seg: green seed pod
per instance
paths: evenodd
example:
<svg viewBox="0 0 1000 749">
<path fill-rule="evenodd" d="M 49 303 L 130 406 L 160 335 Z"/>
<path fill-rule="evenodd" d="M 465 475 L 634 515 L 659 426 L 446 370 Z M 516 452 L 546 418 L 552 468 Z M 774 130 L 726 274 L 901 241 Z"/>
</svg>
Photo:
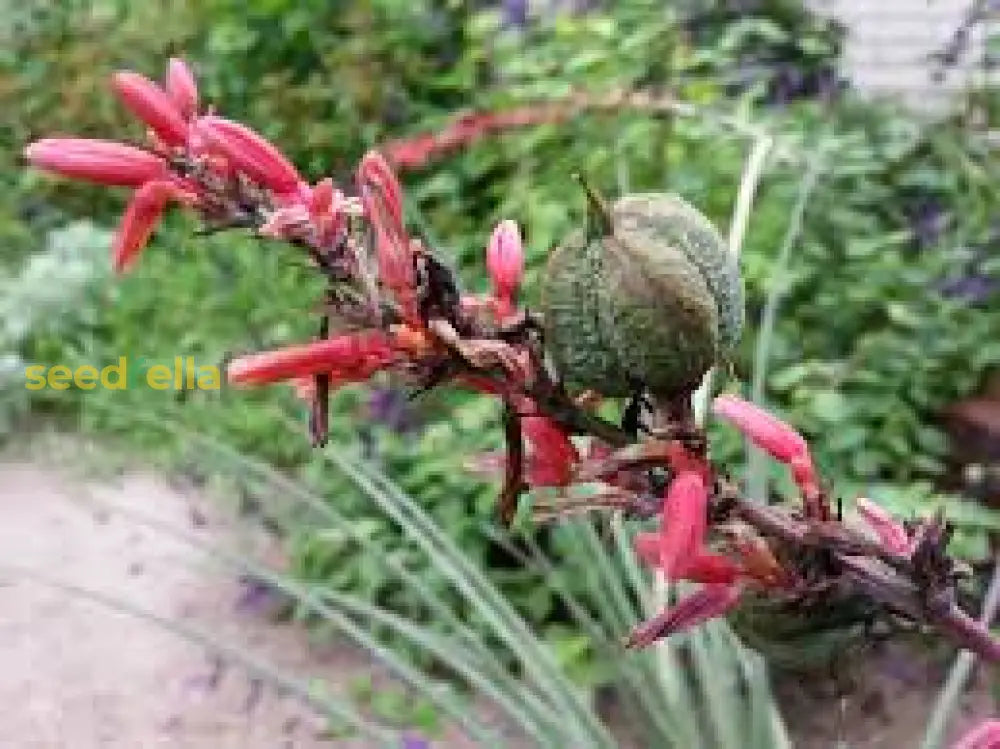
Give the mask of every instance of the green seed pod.
<svg viewBox="0 0 1000 749">
<path fill-rule="evenodd" d="M 589 199 L 587 230 L 574 233 L 552 253 L 543 282 L 543 310 L 545 314 L 547 347 L 561 376 L 571 388 L 591 388 L 609 397 L 628 396 L 645 387 L 655 396 L 671 397 L 695 390 L 706 370 L 726 357 L 738 340 L 743 322 L 743 294 L 738 268 L 718 231 L 701 213 L 680 198 L 669 194 L 641 194 L 622 197 L 609 210 L 600 197 L 584 184 Z"/>
</svg>

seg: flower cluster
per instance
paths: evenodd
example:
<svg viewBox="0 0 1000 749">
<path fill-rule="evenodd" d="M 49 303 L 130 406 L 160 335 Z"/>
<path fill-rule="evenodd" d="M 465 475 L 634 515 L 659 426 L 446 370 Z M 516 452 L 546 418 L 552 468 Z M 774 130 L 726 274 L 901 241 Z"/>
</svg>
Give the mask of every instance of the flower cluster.
<svg viewBox="0 0 1000 749">
<path fill-rule="evenodd" d="M 329 390 L 388 369 L 404 374 L 419 390 L 450 383 L 502 400 L 506 453 L 479 461 L 480 466 L 503 472 L 498 515 L 510 523 L 525 489 L 538 489 L 531 508 L 538 520 L 594 509 L 613 509 L 659 526 L 635 535 L 636 555 L 668 579 L 689 581 L 701 587 L 634 629 L 625 644 L 637 648 L 731 611 L 748 590 L 792 602 L 849 588 L 909 621 L 934 624 L 960 644 L 1000 661 L 1000 643 L 955 604 L 956 566 L 945 552 L 950 530 L 940 517 L 903 526 L 871 501 L 859 500 L 856 507 L 869 532 L 856 531 L 833 513 L 805 441 L 794 429 L 752 404 L 727 394 L 714 400 L 714 412 L 789 470 L 803 500 L 796 507 L 774 507 L 747 499 L 709 460 L 706 437 L 691 419 L 690 392 L 673 401 L 651 404 L 649 437 L 642 439 L 597 415 L 600 393 L 570 394 L 546 362 L 543 318 L 520 304 L 518 293 L 524 271 L 524 245 L 514 221 L 500 221 L 485 245 L 485 263 L 491 286 L 485 293 L 461 292 L 453 272 L 406 226 L 404 189 L 382 154 L 372 150 L 357 163 L 352 190 L 325 177 L 311 185 L 273 144 L 245 125 L 219 116 L 201 103 L 195 79 L 184 61 L 170 60 L 163 85 L 131 71 L 115 74 L 112 86 L 124 105 L 149 128 L 143 146 L 81 138 L 47 138 L 28 145 L 25 154 L 31 164 L 61 175 L 134 190 L 114 239 L 113 264 L 120 271 L 134 263 L 168 205 L 175 202 L 196 212 L 212 230 L 248 229 L 302 249 L 328 283 L 316 339 L 236 358 L 226 369 L 230 383 L 251 386 L 287 380 L 309 401 L 312 438 L 317 445 L 325 442 Z M 646 99 L 614 97 L 594 102 L 572 101 L 567 106 L 457 119 L 442 133 L 397 143 L 389 151 L 397 164 L 419 164 L 438 151 L 464 143 L 494 129 L 562 119 L 579 106 L 654 105 Z M 627 407 L 626 414 L 645 408 L 641 397 Z"/>
</svg>

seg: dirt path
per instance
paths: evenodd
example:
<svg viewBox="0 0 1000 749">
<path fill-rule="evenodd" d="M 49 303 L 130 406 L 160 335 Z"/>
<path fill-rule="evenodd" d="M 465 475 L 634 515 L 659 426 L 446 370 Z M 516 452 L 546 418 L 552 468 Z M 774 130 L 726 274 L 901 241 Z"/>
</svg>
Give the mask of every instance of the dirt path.
<svg viewBox="0 0 1000 749">
<path fill-rule="evenodd" d="M 283 697 L 235 667 L 226 666 L 200 648 L 152 624 L 0 571 L 0 748 L 57 749 L 180 747 L 195 749 L 266 749 L 332 746 L 322 738 L 323 721 L 292 697 Z M 292 625 L 277 625 L 240 608 L 240 585 L 207 567 L 202 556 L 190 547 L 115 514 L 103 512 L 84 500 L 86 496 L 141 510 L 208 540 L 228 532 L 195 495 L 182 494 L 151 474 L 129 473 L 112 483 L 81 481 L 65 473 L 47 472 L 34 463 L 0 460 L 0 564 L 14 563 L 45 572 L 67 582 L 106 592 L 137 606 L 218 634 L 262 658 L 304 677 L 319 669 L 325 674 L 364 671 L 364 656 L 341 652 L 321 655 L 310 649 L 303 633 Z"/>
</svg>

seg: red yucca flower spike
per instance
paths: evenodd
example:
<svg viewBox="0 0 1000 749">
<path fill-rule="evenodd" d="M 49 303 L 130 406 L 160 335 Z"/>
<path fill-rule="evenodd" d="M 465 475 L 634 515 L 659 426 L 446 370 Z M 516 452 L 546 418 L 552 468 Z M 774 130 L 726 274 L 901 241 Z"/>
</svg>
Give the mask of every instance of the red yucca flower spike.
<svg viewBox="0 0 1000 749">
<path fill-rule="evenodd" d="M 334 373 L 350 379 L 364 380 L 379 369 L 389 366 L 394 361 L 394 352 L 388 337 L 380 331 L 369 331 L 360 333 L 349 334 L 303 344 L 293 345 L 276 350 L 256 353 L 235 359 L 227 367 L 227 376 L 230 383 L 252 385 L 273 382 L 324 373 Z"/>
<path fill-rule="evenodd" d="M 32 143 L 26 147 L 24 154 L 28 162 L 37 167 L 69 177 L 106 185 L 138 187 L 146 182 L 167 176 L 166 164 L 162 159 L 146 151 L 116 142 L 103 140 L 78 138 L 47 138 Z"/>
<path fill-rule="evenodd" d="M 207 144 L 229 160 L 237 168 L 253 180 L 280 194 L 299 193 L 302 181 L 296 169 L 278 149 L 263 137 L 243 124 L 215 116 L 206 116 L 195 120 L 194 130 Z"/>
<path fill-rule="evenodd" d="M 710 584 L 703 587 L 679 601 L 675 606 L 666 608 L 657 615 L 636 627 L 625 640 L 625 648 L 643 648 L 666 636 L 689 629 L 710 620 L 725 615 L 737 605 L 742 591 L 737 584 Z"/>
<path fill-rule="evenodd" d="M 172 147 L 185 145 L 188 135 L 188 126 L 184 118 L 172 99 L 161 87 L 141 74 L 129 71 L 121 71 L 113 75 L 112 86 L 126 107 L 151 128 L 165 144 Z"/>
</svg>

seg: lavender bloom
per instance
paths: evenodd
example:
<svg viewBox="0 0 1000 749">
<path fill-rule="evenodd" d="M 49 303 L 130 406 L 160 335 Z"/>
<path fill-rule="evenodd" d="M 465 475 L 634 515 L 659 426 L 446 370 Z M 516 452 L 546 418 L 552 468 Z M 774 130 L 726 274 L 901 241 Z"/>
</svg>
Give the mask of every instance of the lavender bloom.
<svg viewBox="0 0 1000 749">
<path fill-rule="evenodd" d="M 374 387 L 371 392 L 368 403 L 369 418 L 373 422 L 381 424 L 400 434 L 412 433 L 418 426 L 414 411 L 404 391 L 398 388 L 390 387 Z"/>
<path fill-rule="evenodd" d="M 416 734 L 406 734 L 403 738 L 401 749 L 430 749 L 430 742 Z"/>
<path fill-rule="evenodd" d="M 502 7 L 504 21 L 506 25 L 522 28 L 527 25 L 528 15 L 528 4 L 527 0 L 504 0 Z"/>
</svg>

